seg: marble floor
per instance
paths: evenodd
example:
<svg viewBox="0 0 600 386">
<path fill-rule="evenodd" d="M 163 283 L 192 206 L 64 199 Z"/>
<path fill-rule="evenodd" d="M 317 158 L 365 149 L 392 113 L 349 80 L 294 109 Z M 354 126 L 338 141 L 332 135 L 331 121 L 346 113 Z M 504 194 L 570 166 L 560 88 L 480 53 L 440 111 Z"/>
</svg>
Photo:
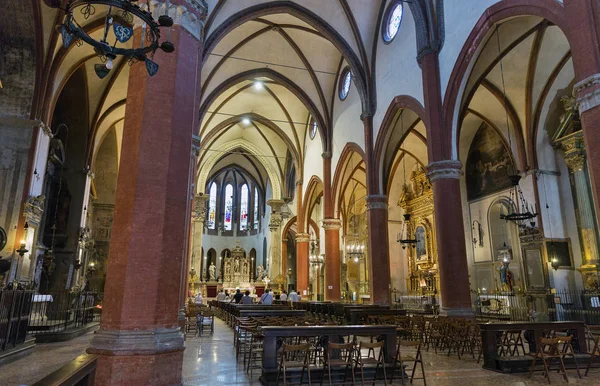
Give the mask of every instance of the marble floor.
<svg viewBox="0 0 600 386">
<path fill-rule="evenodd" d="M 238 385 L 251 386 L 260 385 L 257 370 L 253 380 L 248 379 L 242 365 L 235 360 L 232 330 L 220 320 L 216 320 L 215 333 L 211 336 L 206 334 L 202 337 L 188 337 L 184 354 L 183 377 L 183 384 L 187 386 L 219 386 Z M 528 379 L 527 374 L 502 374 L 485 370 L 471 358 L 459 360 L 455 357 L 425 352 L 424 358 L 428 386 L 477 386 L 482 385 L 505 386 L 519 386 L 548 385 L 540 373 L 536 373 L 532 379 Z M 91 333 L 67 342 L 44 344 L 38 344 L 31 355 L 0 367 L 0 385 L 7 386 L 30 385 L 85 352 L 92 335 Z M 575 371 L 568 371 L 570 383 L 582 385 L 600 385 L 600 369 L 590 370 L 590 376 L 578 379 Z M 552 384 L 565 384 L 559 375 L 551 373 Z M 415 380 L 414 385 L 423 385 L 422 381 Z M 395 380 L 394 384 L 400 384 L 399 380 Z"/>
</svg>

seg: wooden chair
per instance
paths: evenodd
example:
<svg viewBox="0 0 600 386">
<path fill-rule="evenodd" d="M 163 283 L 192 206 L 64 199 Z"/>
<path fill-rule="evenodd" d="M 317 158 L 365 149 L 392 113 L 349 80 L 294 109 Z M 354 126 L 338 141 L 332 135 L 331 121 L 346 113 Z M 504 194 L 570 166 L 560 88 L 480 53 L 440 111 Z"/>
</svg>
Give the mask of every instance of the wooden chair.
<svg viewBox="0 0 600 386">
<path fill-rule="evenodd" d="M 596 357 L 600 357 L 600 336 L 599 336 L 595 338 L 593 348 L 591 352 L 590 353 L 590 359 L 588 363 L 588 365 L 586 369 L 585 376 L 587 376 L 592 364 Z"/>
<path fill-rule="evenodd" d="M 243 359 L 246 364 L 246 372 L 252 380 L 253 369 L 262 370 L 263 351 L 263 347 L 264 337 L 260 329 L 256 328 L 247 330 L 250 334 L 250 341 L 249 346 L 247 352 L 248 357 L 246 362 L 246 357 Z"/>
<path fill-rule="evenodd" d="M 352 367 L 353 365 L 353 355 L 355 348 L 354 342 L 346 343 L 333 343 L 329 342 L 322 361 L 323 367 L 323 371 L 327 370 L 329 385 L 333 385 L 331 374 L 331 369 L 336 367 L 339 368 L 344 367 L 344 377 L 342 385 L 346 385 L 347 373 L 348 369 L 350 370 L 352 377 L 352 385 L 355 385 L 355 375 Z M 320 384 L 322 385 L 325 378 L 324 373 Z M 338 352 L 337 358 L 334 358 L 336 350 Z"/>
<path fill-rule="evenodd" d="M 200 311 L 198 321 L 198 333 L 201 337 L 202 336 L 205 326 L 210 326 L 210 334 L 214 334 L 214 322 L 215 316 L 214 312 L 207 309 Z"/>
<path fill-rule="evenodd" d="M 283 372 L 283 382 L 284 386 L 287 386 L 287 369 L 294 368 L 302 368 L 300 379 L 300 384 L 302 384 L 305 368 L 308 373 L 308 384 L 311 385 L 310 362 L 310 344 L 306 343 L 297 345 L 290 345 L 284 343 L 281 349 L 281 357 L 277 377 L 276 384 L 279 385 L 279 379 L 282 372 Z"/>
<path fill-rule="evenodd" d="M 405 384 L 404 375 L 406 370 L 411 372 L 410 379 L 410 383 L 412 384 L 414 380 L 418 380 L 422 379 L 424 382 L 424 386 L 426 386 L 426 378 L 423 361 L 421 350 L 422 343 L 419 341 L 403 341 L 399 340 L 397 344 L 396 355 L 394 365 L 394 372 L 397 364 L 399 365 L 402 384 Z M 410 347 L 416 349 L 416 352 L 414 356 L 410 355 L 401 356 L 401 346 Z M 421 367 L 422 377 L 415 377 L 418 364 Z M 408 362 L 412 362 L 412 367 L 404 369 L 404 364 Z M 393 371 L 390 383 L 393 383 L 394 373 Z"/>
<path fill-rule="evenodd" d="M 568 384 L 568 379 L 561 353 L 558 347 L 559 342 L 559 338 L 541 338 L 537 346 L 537 349 L 532 361 L 530 369 L 529 378 L 533 375 L 537 360 L 541 358 L 544 368 L 544 375 L 547 379 L 549 384 L 551 383 L 550 378 L 550 373 L 551 361 L 556 358 L 559 362 L 559 373 L 562 369 L 563 377 Z"/>
<path fill-rule="evenodd" d="M 361 375 L 361 385 L 364 386 L 364 365 L 370 365 L 375 364 L 375 373 L 373 381 L 374 386 L 377 379 L 377 374 L 380 365 L 383 369 L 383 375 L 384 385 L 387 385 L 387 377 L 385 365 L 384 350 L 385 342 L 383 341 L 371 343 L 361 341 L 358 346 L 357 353 L 354 359 L 355 369 L 360 367 Z M 363 357 L 362 353 L 363 349 L 367 349 L 367 355 Z M 375 349 L 379 349 L 379 353 L 377 357 L 375 357 Z"/>
<path fill-rule="evenodd" d="M 559 345 L 562 345 L 561 353 L 563 362 L 567 356 L 572 357 L 575 364 L 576 370 L 579 378 L 582 379 L 579 368 L 577 360 L 572 344 L 573 337 L 572 335 L 564 337 L 558 337 Z"/>
</svg>

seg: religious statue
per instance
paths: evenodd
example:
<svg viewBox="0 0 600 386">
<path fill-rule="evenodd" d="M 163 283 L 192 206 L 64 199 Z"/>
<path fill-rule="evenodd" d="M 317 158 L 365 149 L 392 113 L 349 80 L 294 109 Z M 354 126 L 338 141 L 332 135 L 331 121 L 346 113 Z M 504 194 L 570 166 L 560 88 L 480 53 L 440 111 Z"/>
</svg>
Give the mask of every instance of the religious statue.
<svg viewBox="0 0 600 386">
<path fill-rule="evenodd" d="M 229 262 L 228 261 L 225 265 L 225 273 L 226 275 L 230 275 L 231 273 L 231 263 Z"/>
<path fill-rule="evenodd" d="M 203 268 L 202 273 L 201 279 L 205 281 L 207 280 L 207 277 L 206 268 Z"/>
<path fill-rule="evenodd" d="M 240 272 L 240 262 L 239 258 L 236 258 L 234 264 L 234 272 L 236 273 Z"/>
<path fill-rule="evenodd" d="M 509 263 L 508 261 L 504 261 L 500 267 L 500 281 L 503 287 L 504 287 L 508 288 L 508 292 L 513 290 L 513 275 L 509 268 Z"/>
<path fill-rule="evenodd" d="M 248 274 L 248 263 L 246 262 L 244 262 L 243 267 L 242 274 L 245 276 L 249 275 Z"/>
<path fill-rule="evenodd" d="M 257 280 L 262 280 L 262 279 L 264 275 L 264 269 L 262 265 L 259 265 L 257 268 Z"/>
<path fill-rule="evenodd" d="M 211 264 L 209 268 L 210 281 L 215 281 L 216 279 L 216 266 L 211 261 Z"/>
</svg>

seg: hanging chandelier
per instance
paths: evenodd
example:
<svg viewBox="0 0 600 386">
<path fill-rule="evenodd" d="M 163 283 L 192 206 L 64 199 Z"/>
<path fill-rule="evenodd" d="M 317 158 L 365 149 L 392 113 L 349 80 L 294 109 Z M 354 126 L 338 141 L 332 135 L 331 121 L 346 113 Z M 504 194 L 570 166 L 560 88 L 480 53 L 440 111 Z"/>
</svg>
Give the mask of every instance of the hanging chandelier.
<svg viewBox="0 0 600 386">
<path fill-rule="evenodd" d="M 535 221 L 532 220 L 538 216 L 533 207 L 534 206 L 528 203 L 519 185 L 521 178 L 518 170 L 514 167 L 511 167 L 513 173 L 508 176 L 513 188 L 511 191 L 511 201 L 515 204 L 508 214 L 501 213 L 500 219 L 516 222 L 521 227 L 526 227 L 527 221 L 531 227 L 535 227 Z M 509 123 L 507 99 L 503 68 L 499 31 L 499 26 L 496 24 L 496 36 L 502 87 L 503 89 L 503 102 L 505 113 L 506 126 L 508 135 L 509 151 L 512 151 L 511 131 Z"/>
<path fill-rule="evenodd" d="M 405 247 L 413 246 L 411 247 L 416 248 L 417 241 L 416 238 L 410 238 L 410 226 L 411 214 L 406 213 L 403 215 L 404 219 L 402 226 L 402 231 L 397 236 L 397 242 L 401 244 L 403 250 L 407 248 Z"/>
<path fill-rule="evenodd" d="M 57 26 L 62 38 L 63 46 L 67 48 L 74 43 L 78 45 L 85 43 L 93 47 L 101 62 L 95 65 L 96 74 L 101 79 L 107 76 L 113 66 L 113 62 L 120 56 L 126 57 L 130 64 L 139 61 L 145 62 L 147 71 L 150 76 L 154 76 L 158 71 L 159 65 L 150 59 L 159 48 L 168 53 L 174 52 L 175 47 L 169 40 L 159 43 L 160 37 L 160 27 L 172 27 L 173 19 L 168 15 L 169 1 L 166 1 L 165 14 L 160 16 L 157 21 L 153 18 L 148 2 L 138 5 L 138 0 L 68 0 L 64 8 L 60 7 L 66 1 L 45 1 L 49 6 L 63 9 L 66 13 L 63 23 Z M 104 12 L 104 27 L 100 40 L 89 35 L 78 21 L 94 18 L 97 12 Z M 142 39 L 139 47 L 133 47 L 129 48 L 124 46 L 134 35 L 133 24 L 142 24 Z"/>
</svg>

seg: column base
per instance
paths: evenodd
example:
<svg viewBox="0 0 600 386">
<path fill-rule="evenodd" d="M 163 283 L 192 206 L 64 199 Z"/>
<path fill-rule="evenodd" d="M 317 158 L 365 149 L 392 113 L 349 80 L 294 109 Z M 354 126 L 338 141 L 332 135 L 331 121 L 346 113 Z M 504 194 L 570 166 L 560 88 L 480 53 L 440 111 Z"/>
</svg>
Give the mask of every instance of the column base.
<svg viewBox="0 0 600 386">
<path fill-rule="evenodd" d="M 474 318 L 475 318 L 475 314 L 472 309 L 473 308 L 449 308 L 441 307 L 440 312 L 441 315 L 453 317 Z"/>
<path fill-rule="evenodd" d="M 180 327 L 145 330 L 98 330 L 86 352 L 99 355 L 95 380 L 95 385 L 181 385 L 184 343 Z"/>
<path fill-rule="evenodd" d="M 125 386 L 166 385 L 182 385 L 183 350 L 180 351 L 150 355 L 114 356 L 101 355 L 98 359 L 94 384 L 98 386 L 121 385 Z"/>
</svg>

